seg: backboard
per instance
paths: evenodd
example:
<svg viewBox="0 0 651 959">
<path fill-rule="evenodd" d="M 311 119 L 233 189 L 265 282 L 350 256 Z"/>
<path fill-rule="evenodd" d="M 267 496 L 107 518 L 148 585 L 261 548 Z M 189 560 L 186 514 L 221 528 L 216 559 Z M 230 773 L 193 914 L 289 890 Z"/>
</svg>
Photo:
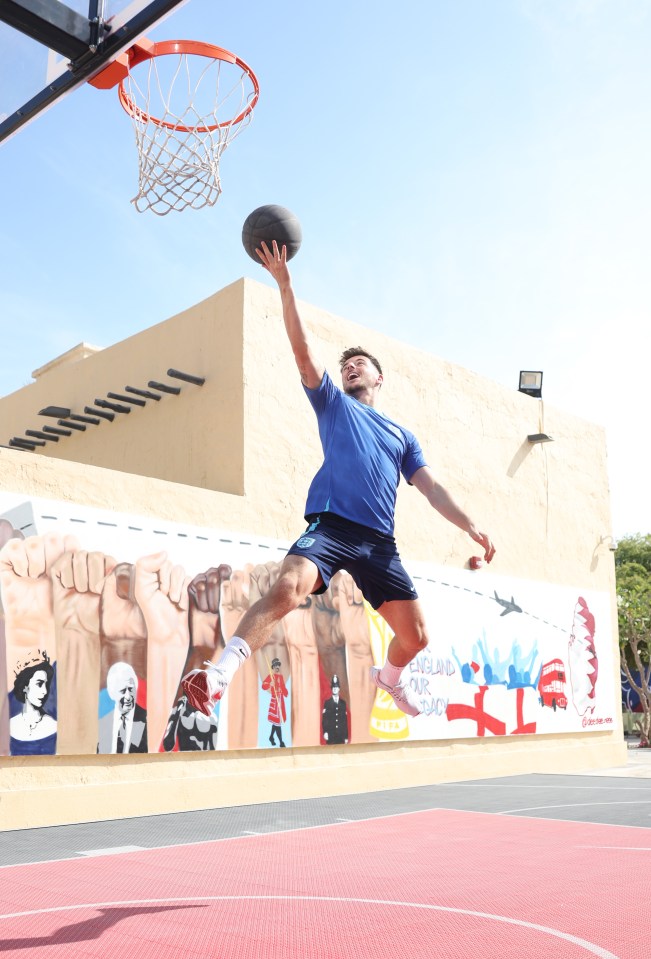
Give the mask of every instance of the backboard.
<svg viewBox="0 0 651 959">
<path fill-rule="evenodd" d="M 65 0 L 0 0 L 0 142 L 8 138 L 63 96 L 90 79 L 149 29 L 188 0 Z"/>
</svg>

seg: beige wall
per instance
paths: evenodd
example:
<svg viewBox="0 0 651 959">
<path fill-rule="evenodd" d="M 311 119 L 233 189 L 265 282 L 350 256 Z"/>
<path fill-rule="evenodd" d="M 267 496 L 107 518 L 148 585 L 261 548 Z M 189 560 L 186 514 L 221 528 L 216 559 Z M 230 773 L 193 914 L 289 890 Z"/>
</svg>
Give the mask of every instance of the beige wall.
<svg viewBox="0 0 651 959">
<path fill-rule="evenodd" d="M 204 526 L 227 527 L 290 541 L 301 531 L 306 486 L 322 458 L 314 414 L 306 401 L 283 328 L 277 292 L 264 284 L 242 279 L 180 315 L 72 365 L 54 366 L 33 384 L 0 401 L 0 443 L 49 421 L 35 415 L 45 405 L 69 406 L 79 413 L 97 397 L 164 377 L 168 366 L 206 377 L 204 387 L 184 386 L 180 398 L 169 397 L 33 454 L 0 449 L 0 489 Z M 337 355 L 347 346 L 361 344 L 379 356 L 385 369 L 383 409 L 416 433 L 436 474 L 494 539 L 498 550 L 492 569 L 496 573 L 614 593 L 614 558 L 602 538 L 611 534 L 604 430 L 568 415 L 444 361 L 303 303 L 299 305 L 331 374 L 337 375 Z M 558 772 L 613 766 L 626 760 L 621 725 L 615 732 L 447 742 L 394 744 L 197 755 L 0 758 L 0 828 L 11 828 L 106 818 L 115 815 L 117 797 L 123 816 L 186 809 L 535 771 Z M 400 484 L 396 532 L 403 558 L 460 567 L 475 550 L 467 536 L 441 519 L 415 490 Z M 555 441 L 531 447 L 525 436 L 543 430 Z M 615 640 L 612 682 L 620 687 Z"/>
<path fill-rule="evenodd" d="M 176 383 L 164 374 L 172 366 L 207 378 L 203 387 L 183 384 L 180 397 L 169 396 L 70 437 L 37 452 L 38 461 L 63 459 L 236 495 L 244 495 L 243 514 L 260 535 L 294 538 L 301 526 L 305 492 L 322 458 L 314 414 L 305 398 L 284 332 L 276 290 L 250 280 L 240 280 L 189 310 L 77 363 L 55 367 L 30 385 L 0 400 L 0 442 L 56 421 L 36 415 L 44 405 L 70 406 L 76 413 L 110 391 L 121 392 L 127 384 L 145 387 L 150 378 Z M 602 539 L 611 533 L 604 429 L 569 415 L 452 364 L 303 303 L 300 309 L 312 330 L 316 347 L 336 379 L 341 348 L 360 343 L 378 355 L 385 369 L 382 403 L 386 412 L 415 431 L 437 476 L 498 543 L 494 570 L 553 582 L 611 590 L 614 582 L 614 563 Z M 412 559 L 463 564 L 473 547 L 465 535 L 438 517 L 416 491 L 400 484 L 396 530 L 403 551 Z M 525 437 L 541 430 L 553 436 L 555 442 L 532 446 Z"/>
<path fill-rule="evenodd" d="M 467 370 L 301 302 L 299 310 L 313 332 L 316 347 L 337 382 L 339 353 L 348 346 L 362 345 L 378 356 L 386 373 L 381 405 L 388 414 L 411 429 L 417 436 L 437 477 L 496 541 L 498 551 L 493 570 L 555 583 L 614 590 L 614 559 L 602 539 L 611 533 L 605 435 L 601 427 L 546 406 L 540 401 L 501 386 Z M 300 517 L 309 481 L 322 459 L 315 417 L 306 400 L 291 352 L 285 341 L 277 293 L 268 287 L 246 280 L 245 307 L 245 373 L 246 495 L 255 502 L 268 503 L 274 526 L 264 532 L 295 537 L 296 526 L 286 525 L 287 517 Z M 403 484 L 399 488 L 396 533 L 403 554 L 417 560 L 464 565 L 474 548 L 466 535 L 440 518 L 417 492 Z M 531 446 L 525 437 L 544 430 L 555 442 Z"/>
<path fill-rule="evenodd" d="M 68 408 L 80 414 L 97 399 L 119 402 L 106 397 L 109 392 L 122 394 L 126 385 L 146 389 L 150 379 L 182 388 L 178 396 L 163 394 L 160 401 L 147 400 L 144 408 L 134 405 L 129 414 L 116 413 L 113 423 L 106 421 L 49 444 L 38 455 L 90 464 L 238 494 L 243 492 L 243 412 L 242 329 L 241 323 L 243 284 L 239 282 L 228 287 L 188 311 L 77 362 L 47 364 L 34 383 L 0 400 L 0 443 L 7 444 L 12 436 L 23 436 L 26 429 L 41 430 L 44 425 L 57 426 L 57 420 L 38 416 L 38 411 L 50 405 Z M 201 388 L 165 376 L 169 367 L 207 379 Z M 231 453 L 226 458 L 217 452 L 227 447 Z"/>
</svg>

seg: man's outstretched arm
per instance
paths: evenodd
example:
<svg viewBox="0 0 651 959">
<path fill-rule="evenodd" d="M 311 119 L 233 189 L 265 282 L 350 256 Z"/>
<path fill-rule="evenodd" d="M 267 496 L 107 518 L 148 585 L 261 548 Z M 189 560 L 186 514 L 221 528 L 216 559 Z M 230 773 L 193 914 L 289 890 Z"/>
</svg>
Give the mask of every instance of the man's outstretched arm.
<svg viewBox="0 0 651 959">
<path fill-rule="evenodd" d="M 324 365 L 315 358 L 310 346 L 307 332 L 298 312 L 289 272 L 286 261 L 286 246 L 279 251 L 275 240 L 271 251 L 263 241 L 261 248 L 256 251 L 263 265 L 275 279 L 280 291 L 285 327 L 303 384 L 309 389 L 317 389 L 321 383 L 325 369 Z"/>
<path fill-rule="evenodd" d="M 469 534 L 471 538 L 483 548 L 485 561 L 490 563 L 495 553 L 495 548 L 487 534 L 478 530 L 476 526 L 463 510 L 455 503 L 448 491 L 437 482 L 428 466 L 423 466 L 414 473 L 410 481 L 427 499 L 430 504 L 447 520 L 460 528 Z"/>
</svg>

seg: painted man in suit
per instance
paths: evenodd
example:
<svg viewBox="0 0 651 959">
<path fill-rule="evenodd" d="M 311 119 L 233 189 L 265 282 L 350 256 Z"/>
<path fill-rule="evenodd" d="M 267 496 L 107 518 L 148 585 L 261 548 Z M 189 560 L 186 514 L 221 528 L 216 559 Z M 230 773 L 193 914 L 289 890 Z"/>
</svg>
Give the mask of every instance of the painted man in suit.
<svg viewBox="0 0 651 959">
<path fill-rule="evenodd" d="M 99 722 L 99 736 L 98 753 L 144 753 L 148 752 L 147 741 L 146 711 L 136 703 L 138 680 L 133 667 L 125 662 L 116 662 L 110 668 L 107 675 L 107 691 L 114 704 L 114 709 L 101 718 Z"/>
</svg>

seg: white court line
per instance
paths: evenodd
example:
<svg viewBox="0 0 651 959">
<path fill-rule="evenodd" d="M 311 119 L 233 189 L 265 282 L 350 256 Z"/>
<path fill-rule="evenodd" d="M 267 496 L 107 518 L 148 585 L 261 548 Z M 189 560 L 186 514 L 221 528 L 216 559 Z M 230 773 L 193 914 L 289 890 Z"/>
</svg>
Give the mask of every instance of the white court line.
<svg viewBox="0 0 651 959">
<path fill-rule="evenodd" d="M 146 847 L 131 845 L 122 846 L 109 847 L 91 850 L 82 850 L 78 851 L 78 855 L 90 857 L 112 855 L 140 851 L 144 850 Z"/>
<path fill-rule="evenodd" d="M 593 845 L 579 845 L 574 848 L 613 850 L 644 852 L 651 852 L 651 847 L 627 847 L 615 846 Z"/>
<path fill-rule="evenodd" d="M 412 810 L 352 820 L 335 820 L 331 822 L 274 830 L 263 834 L 253 833 L 249 835 L 240 834 L 210 839 L 204 838 L 193 841 L 172 843 L 161 845 L 141 847 L 143 852 L 163 851 L 168 849 L 189 848 L 195 846 L 248 839 L 260 835 L 272 836 L 318 829 L 326 829 L 332 826 L 343 826 L 347 824 L 360 824 L 376 822 L 425 813 L 448 812 L 471 816 L 491 817 L 497 815 L 508 815 L 508 811 L 499 813 L 474 810 L 468 810 L 445 806 Z M 76 855 L 38 861 L 19 863 L 0 864 L 0 870 L 39 866 L 64 862 L 79 861 L 79 854 Z M 603 823 L 597 822 L 584 824 L 620 829 L 645 828 L 617 823 Z M 577 820 L 551 819 L 543 817 L 520 817 L 524 819 L 530 819 L 536 822 L 564 822 L 576 825 Z M 532 808 L 546 809 L 555 807 L 541 806 Z M 137 847 L 133 847 L 133 851 L 141 850 Z"/>
<path fill-rule="evenodd" d="M 518 812 L 524 812 L 544 809 L 545 810 L 560 808 L 566 808 L 592 806 L 616 806 L 624 804 L 640 804 L 648 806 L 651 810 L 651 800 L 643 801 L 621 801 L 599 802 L 566 803 L 564 804 L 553 804 L 507 810 L 499 812 L 498 815 L 507 815 Z"/>
<path fill-rule="evenodd" d="M 432 812 L 465 812 L 461 810 L 450 809 L 446 807 L 434 807 L 430 808 L 405 811 L 397 813 L 352 820 L 335 820 L 331 822 L 279 829 L 274 830 L 264 833 L 251 832 L 245 835 L 243 831 L 234 835 L 210 839 L 203 838 L 195 841 L 170 843 L 156 846 L 132 847 L 131 851 L 143 851 L 148 852 L 187 848 L 200 845 L 234 841 L 261 836 L 272 836 L 318 829 L 324 829 L 337 825 L 342 826 L 348 823 L 360 824 L 374 822 L 406 816 Z M 0 864 L 0 870 L 45 865 L 52 863 L 79 861 L 77 855 L 32 862 L 7 864 Z"/>
<path fill-rule="evenodd" d="M 485 788 L 526 789 L 539 791 L 542 789 L 567 790 L 588 790 L 592 791 L 601 790 L 614 790 L 618 792 L 624 790 L 639 790 L 650 792 L 649 787 L 635 784 L 628 785 L 620 784 L 622 778 L 618 778 L 617 785 L 604 785 L 574 786 L 562 785 L 534 784 L 492 783 L 478 781 L 441 783 L 436 784 L 437 788 L 444 786 L 452 786 L 457 787 L 466 786 L 473 789 L 480 787 Z M 549 774 L 553 775 L 566 775 L 570 776 L 573 774 Z M 575 775 L 585 775 L 581 773 Z"/>
<path fill-rule="evenodd" d="M 216 896 L 184 897 L 77 904 L 73 905 L 47 908 L 0 915 L 0 920 L 86 909 L 99 909 L 126 906 L 158 905 L 163 904 L 240 901 L 249 902 L 253 901 L 316 902 L 388 906 L 440 912 L 473 917 L 508 924 L 543 933 L 579 946 L 600 959 L 622 959 L 615 954 L 589 941 L 553 928 L 501 915 L 453 907 L 423 903 L 356 898 L 315 896 L 249 895 L 245 896 Z"/>
</svg>

